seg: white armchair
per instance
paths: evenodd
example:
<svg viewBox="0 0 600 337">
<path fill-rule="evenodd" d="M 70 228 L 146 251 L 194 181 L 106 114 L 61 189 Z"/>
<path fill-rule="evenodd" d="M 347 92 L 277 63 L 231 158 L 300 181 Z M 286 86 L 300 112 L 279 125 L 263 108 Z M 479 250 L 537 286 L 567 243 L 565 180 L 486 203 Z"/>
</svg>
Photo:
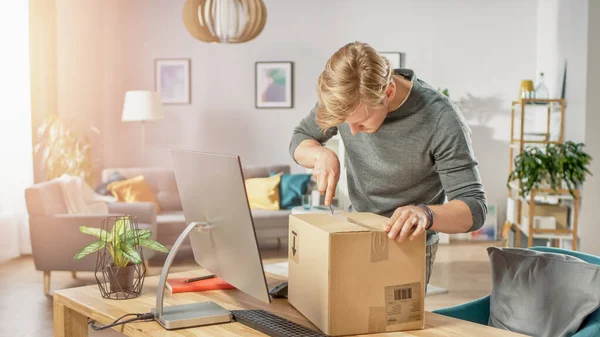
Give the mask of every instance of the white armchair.
<svg viewBox="0 0 600 337">
<path fill-rule="evenodd" d="M 141 202 L 133 204 L 123 203 L 108 203 L 109 214 L 69 214 L 63 198 L 60 183 L 57 179 L 33 185 L 25 190 L 25 195 L 28 213 L 33 257 L 36 270 L 43 271 L 44 275 L 44 294 L 50 294 L 50 271 L 71 271 L 75 277 L 77 271 L 95 271 L 96 254 L 92 254 L 80 260 L 74 260 L 75 254 L 86 245 L 93 242 L 94 238 L 79 231 L 79 226 L 101 227 L 103 218 L 112 215 L 127 215 L 136 216 L 140 227 L 150 229 L 152 233 L 152 238 L 156 240 L 156 210 L 154 204 L 147 202 Z M 152 256 L 153 250 L 143 249 L 145 263 Z"/>
</svg>

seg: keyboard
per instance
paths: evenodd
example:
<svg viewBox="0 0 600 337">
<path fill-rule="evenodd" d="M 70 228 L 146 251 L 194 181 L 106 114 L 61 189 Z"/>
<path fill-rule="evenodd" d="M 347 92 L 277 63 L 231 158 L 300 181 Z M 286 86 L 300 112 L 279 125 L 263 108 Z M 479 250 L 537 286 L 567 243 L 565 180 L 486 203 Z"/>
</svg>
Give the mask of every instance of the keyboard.
<svg viewBox="0 0 600 337">
<path fill-rule="evenodd" d="M 303 326 L 263 310 L 231 310 L 233 318 L 238 322 L 270 336 L 277 337 L 326 337 L 326 335 Z"/>
</svg>

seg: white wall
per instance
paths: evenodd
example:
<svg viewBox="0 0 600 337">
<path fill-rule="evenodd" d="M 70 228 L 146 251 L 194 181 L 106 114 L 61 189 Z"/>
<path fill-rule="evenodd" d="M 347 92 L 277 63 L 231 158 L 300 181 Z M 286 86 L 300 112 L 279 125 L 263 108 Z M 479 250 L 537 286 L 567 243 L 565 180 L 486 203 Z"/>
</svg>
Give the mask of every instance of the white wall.
<svg viewBox="0 0 600 337">
<path fill-rule="evenodd" d="M 566 113 L 568 117 L 565 123 L 565 139 L 580 142 L 584 142 L 585 124 L 586 98 L 587 56 L 587 33 L 588 23 L 587 16 L 588 0 L 575 1 L 565 0 L 538 0 L 538 7 L 537 18 L 538 22 L 537 33 L 537 71 L 533 79 L 537 81 L 537 74 L 544 71 L 551 98 L 560 98 L 562 88 L 565 63 L 567 67 L 566 95 L 567 109 Z"/>
<path fill-rule="evenodd" d="M 600 128 L 600 94 L 600 66 L 597 61 L 600 60 L 600 2 L 596 1 L 589 1 L 588 33 L 587 60 L 587 104 L 585 124 L 585 136 L 586 150 L 593 158 L 591 169 L 593 176 L 587 178 L 583 191 L 582 201 L 583 203 L 581 218 L 580 234 L 581 240 L 581 250 L 593 254 L 600 256 L 600 218 L 597 212 L 600 201 L 600 133 L 597 132 Z"/>
<path fill-rule="evenodd" d="M 251 42 L 238 45 L 207 44 L 194 39 L 185 29 L 181 19 L 184 0 L 144 0 L 88 2 L 73 0 L 57 0 L 59 25 L 59 109 L 63 115 L 71 116 L 84 125 L 93 125 L 101 131 L 101 136 L 93 141 L 98 158 L 95 168 L 148 165 L 170 166 L 169 147 L 240 154 L 245 165 L 288 163 L 297 171 L 303 170 L 294 164 L 288 154 L 288 144 L 293 128 L 315 103 L 315 82 L 329 55 L 349 41 L 362 40 L 383 51 L 406 52 L 406 66 L 415 70 L 418 76 L 436 87 L 449 88 L 451 98 L 458 100 L 471 93 L 473 109 L 465 112 L 473 129 L 473 143 L 490 203 L 497 203 L 502 224 L 506 193 L 505 181 L 508 174 L 508 152 L 510 101 L 516 98 L 521 79 L 534 77 L 536 72 L 538 3 L 534 0 L 486 1 L 471 0 L 373 1 L 348 0 L 266 1 L 268 16 L 266 27 L 260 36 Z M 166 116 L 164 120 L 146 124 L 146 146 L 142 144 L 141 124 L 121 124 L 120 117 L 125 90 L 154 88 L 154 62 L 156 58 L 191 58 L 192 105 L 165 106 Z M 256 61 L 294 61 L 294 109 L 254 109 L 254 66 Z"/>
<path fill-rule="evenodd" d="M 537 1 L 521 1 L 483 2 L 475 0 L 441 1 L 320 1 L 314 0 L 298 2 L 267 0 L 268 18 L 266 28 L 256 40 L 240 45 L 207 44 L 196 40 L 185 30 L 181 20 L 183 1 L 153 1 L 151 6 L 146 0 L 119 2 L 117 14 L 106 10 L 106 22 L 117 24 L 119 28 L 112 37 L 118 39 L 118 58 L 113 61 L 112 68 L 105 65 L 104 69 L 112 75 L 105 86 L 105 132 L 104 165 L 108 167 L 138 165 L 169 165 L 168 148 L 173 147 L 240 154 L 244 164 L 293 163 L 288 154 L 288 144 L 293 128 L 315 103 L 315 82 L 328 57 L 345 43 L 355 40 L 365 41 L 382 51 L 397 51 L 407 53 L 406 66 L 415 70 L 418 76 L 436 87 L 449 88 L 451 97 L 458 100 L 469 92 L 486 105 L 490 119 L 483 126 L 473 121 L 474 145 L 490 203 L 499 203 L 499 214 L 503 214 L 506 193 L 505 178 L 508 174 L 509 102 L 516 97 L 521 79 L 533 76 L 536 70 L 536 35 L 522 33 L 536 30 Z M 123 92 L 132 89 L 154 89 L 154 59 L 168 57 L 192 59 L 192 105 L 166 106 L 166 120 L 146 124 L 147 136 L 145 158 L 141 156 L 141 126 L 136 124 L 123 124 L 119 121 Z M 267 110 L 254 108 L 254 65 L 256 61 L 277 61 L 287 60 L 295 62 L 294 109 Z M 293 171 L 302 170 L 294 164 Z"/>
</svg>

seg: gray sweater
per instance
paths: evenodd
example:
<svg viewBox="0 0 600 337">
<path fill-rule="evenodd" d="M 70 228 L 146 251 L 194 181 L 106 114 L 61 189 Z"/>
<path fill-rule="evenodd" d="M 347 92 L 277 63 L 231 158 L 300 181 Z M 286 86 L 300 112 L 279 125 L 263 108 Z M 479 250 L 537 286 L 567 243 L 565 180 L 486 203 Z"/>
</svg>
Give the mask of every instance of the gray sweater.
<svg viewBox="0 0 600 337">
<path fill-rule="evenodd" d="M 413 204 L 442 204 L 448 200 L 463 200 L 472 212 L 473 224 L 469 231 L 477 230 L 484 224 L 487 213 L 486 196 L 480 177 L 475 156 L 471 145 L 470 130 L 457 106 L 445 96 L 417 77 L 413 71 L 408 69 L 398 69 L 394 71 L 412 81 L 413 87 L 405 103 L 395 111 L 389 113 L 380 129 L 374 134 L 359 133 L 353 136 L 348 125 L 344 123 L 323 133 L 316 124 L 314 108 L 299 124 L 294 130 L 289 149 L 292 159 L 296 148 L 303 140 L 314 139 L 323 144 L 339 132 L 345 147 L 346 155 L 346 171 L 351 210 L 374 213 L 389 217 L 397 207 Z M 427 232 L 427 245 L 438 242 L 437 233 L 431 230 Z"/>
</svg>

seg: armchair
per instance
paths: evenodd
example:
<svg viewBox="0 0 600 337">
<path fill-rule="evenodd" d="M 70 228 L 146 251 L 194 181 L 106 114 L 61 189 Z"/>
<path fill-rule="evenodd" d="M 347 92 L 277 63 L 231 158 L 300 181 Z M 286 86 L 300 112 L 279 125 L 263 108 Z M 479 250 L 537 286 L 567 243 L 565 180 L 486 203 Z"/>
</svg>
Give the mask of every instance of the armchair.
<svg viewBox="0 0 600 337">
<path fill-rule="evenodd" d="M 473 301 L 458 305 L 432 311 L 435 313 L 481 324 L 488 325 L 488 321 L 490 313 L 490 297 L 489 295 Z M 597 309 L 585 319 L 577 332 L 573 337 L 600 337 L 600 309 Z M 550 247 L 532 247 L 528 249 L 539 251 L 564 254 L 573 256 L 581 259 L 589 263 L 600 265 L 600 257 L 580 252 Z"/>
<path fill-rule="evenodd" d="M 145 202 L 132 204 L 122 203 L 108 203 L 109 214 L 69 214 L 63 198 L 59 180 L 51 180 L 33 185 L 25 190 L 25 195 L 28 214 L 32 247 L 32 253 L 36 270 L 43 271 L 44 277 L 44 292 L 47 296 L 50 291 L 50 279 L 51 271 L 71 271 L 75 277 L 77 271 L 94 271 L 96 260 L 95 253 L 80 260 L 72 259 L 80 249 L 94 240 L 94 238 L 79 231 L 79 226 L 101 227 L 103 218 L 112 215 L 129 215 L 136 216 L 140 227 L 150 229 L 152 233 L 152 238 L 156 240 L 156 212 L 154 204 Z M 144 249 L 145 264 L 152 255 L 154 251 Z"/>
</svg>

